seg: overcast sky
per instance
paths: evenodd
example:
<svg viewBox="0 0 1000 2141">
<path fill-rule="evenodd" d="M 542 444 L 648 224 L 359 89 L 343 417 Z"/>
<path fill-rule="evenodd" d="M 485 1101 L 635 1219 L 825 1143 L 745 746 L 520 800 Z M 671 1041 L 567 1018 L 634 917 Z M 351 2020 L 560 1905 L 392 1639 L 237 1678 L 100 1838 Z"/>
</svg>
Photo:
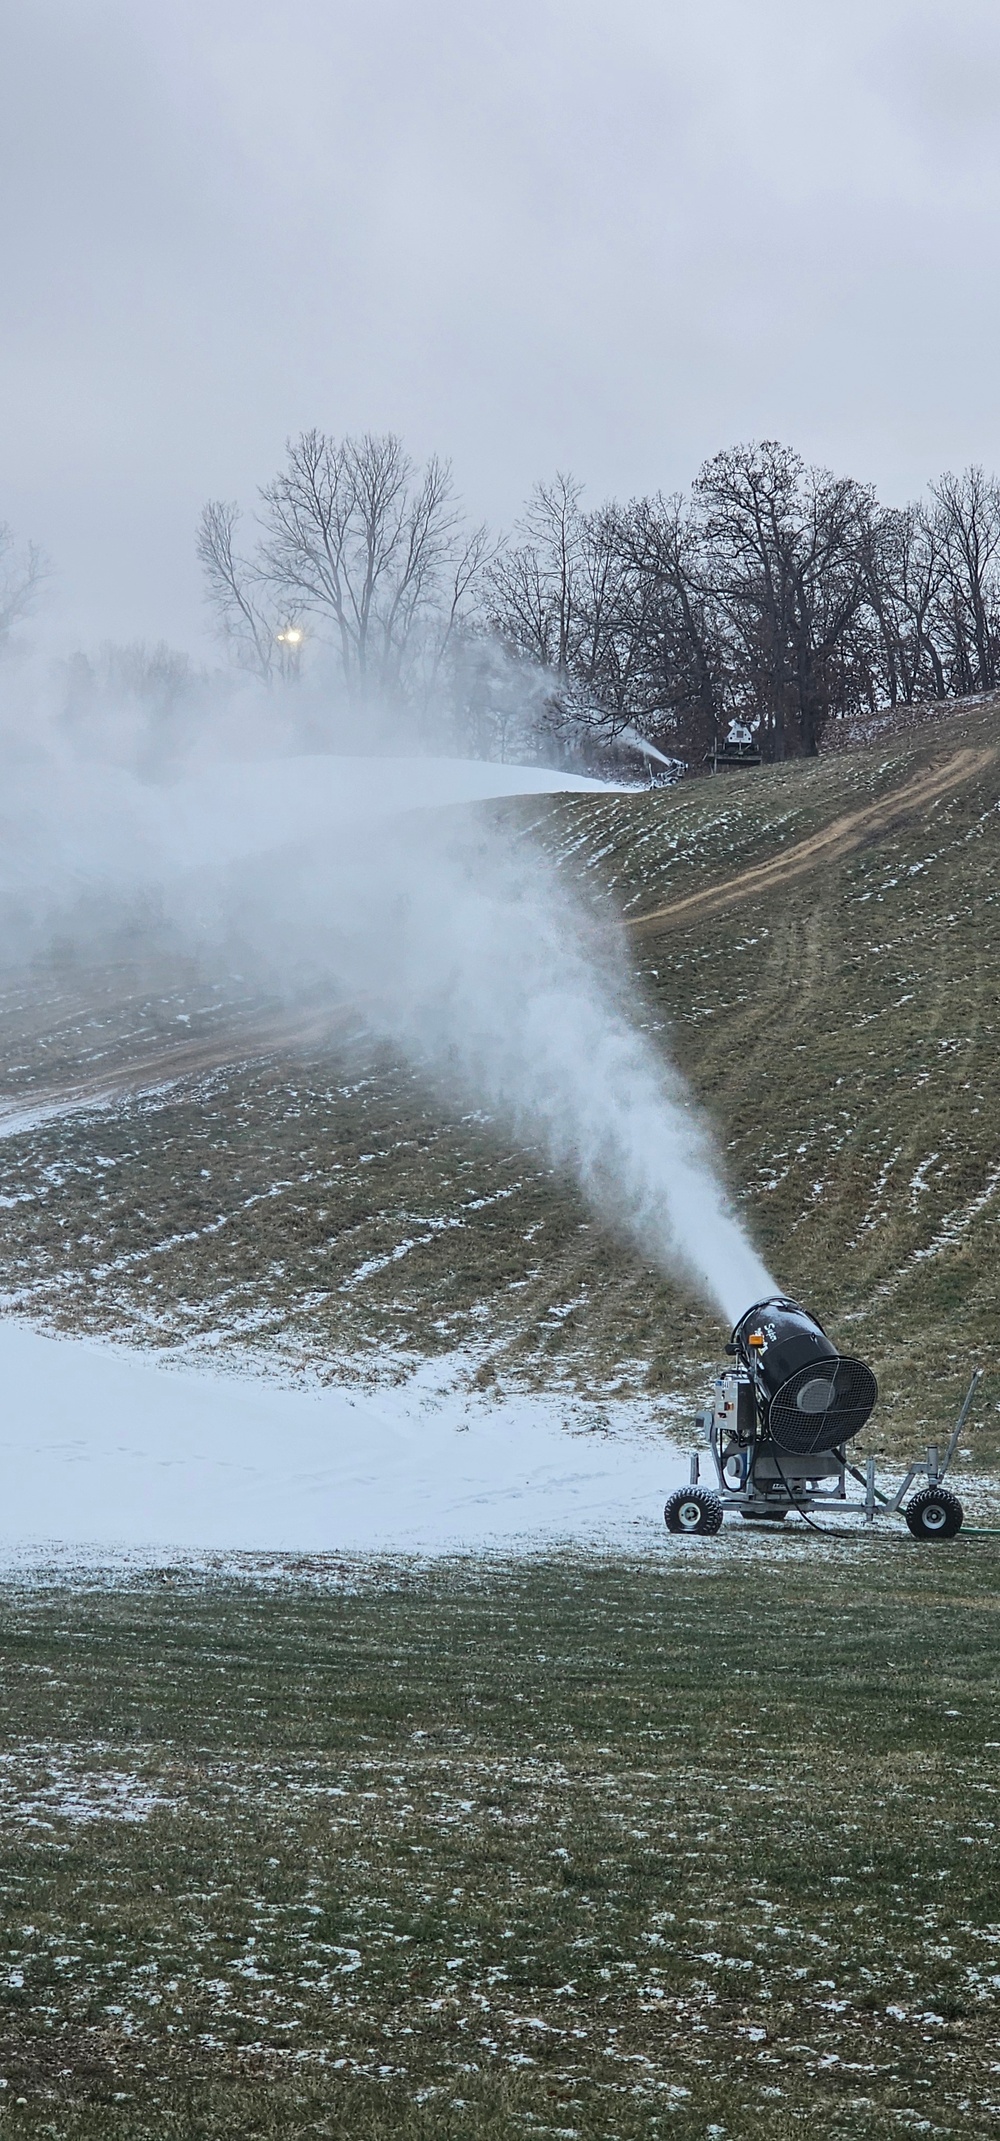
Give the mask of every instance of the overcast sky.
<svg viewBox="0 0 1000 2141">
<path fill-rule="evenodd" d="M 706 454 L 737 439 L 771 435 L 902 500 L 945 466 L 1000 463 L 1000 8 L 992 0 L 429 0 L 2 0 L 0 516 L 44 543 L 59 569 L 48 599 L 47 632 L 86 644 L 141 635 L 196 647 L 204 630 L 192 530 L 206 496 L 252 499 L 297 428 L 400 430 L 414 454 L 446 453 L 473 514 L 509 523 L 535 478 L 563 467 L 585 480 L 590 499 L 686 485 Z"/>
</svg>

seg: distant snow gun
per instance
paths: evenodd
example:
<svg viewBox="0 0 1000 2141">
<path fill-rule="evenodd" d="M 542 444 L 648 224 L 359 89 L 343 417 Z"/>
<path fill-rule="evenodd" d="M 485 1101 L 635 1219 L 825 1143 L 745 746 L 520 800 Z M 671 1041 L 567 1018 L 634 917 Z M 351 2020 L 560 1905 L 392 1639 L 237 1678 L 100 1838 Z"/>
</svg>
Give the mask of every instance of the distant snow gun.
<svg viewBox="0 0 1000 2141">
<path fill-rule="evenodd" d="M 928 1541 L 953 1537 L 963 1524 L 962 1503 L 943 1485 L 982 1372 L 977 1368 L 943 1457 L 933 1444 L 924 1459 L 911 1464 L 899 1489 L 890 1497 L 876 1486 L 874 1457 L 869 1457 L 863 1472 L 849 1461 L 848 1446 L 869 1419 L 878 1396 L 877 1379 L 868 1364 L 839 1350 L 816 1318 L 794 1300 L 779 1296 L 755 1304 L 737 1323 L 725 1351 L 734 1364 L 715 1381 L 712 1406 L 698 1414 L 695 1421 L 708 1448 L 717 1483 L 714 1489 L 700 1484 L 700 1455 L 692 1456 L 690 1485 L 671 1494 L 664 1512 L 668 1531 L 708 1535 L 720 1530 L 727 1509 L 750 1522 L 778 1525 L 793 1511 L 814 1524 L 812 1512 L 822 1509 L 860 1514 L 869 1525 L 878 1514 L 902 1513 L 912 1536 Z M 906 1502 L 914 1481 L 922 1476 L 927 1483 Z M 848 1478 L 863 1488 L 863 1497 L 850 1494 Z"/>
</svg>

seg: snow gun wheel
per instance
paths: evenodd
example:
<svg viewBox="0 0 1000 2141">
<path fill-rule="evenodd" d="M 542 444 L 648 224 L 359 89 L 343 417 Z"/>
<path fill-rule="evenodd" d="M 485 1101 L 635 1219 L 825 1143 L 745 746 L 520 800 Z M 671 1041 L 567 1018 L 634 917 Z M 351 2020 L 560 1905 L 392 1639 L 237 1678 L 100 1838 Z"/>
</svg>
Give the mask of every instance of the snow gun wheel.
<svg viewBox="0 0 1000 2141">
<path fill-rule="evenodd" d="M 954 1537 L 963 1523 L 964 1511 L 958 1497 L 945 1488 L 929 1485 L 912 1498 L 904 1512 L 906 1523 L 913 1537 L 924 1540 L 937 1540 Z"/>
<path fill-rule="evenodd" d="M 708 1489 L 698 1486 L 691 1486 L 672 1493 L 665 1506 L 664 1518 L 668 1531 L 675 1534 L 700 1535 L 712 1535 L 720 1531 L 723 1521 L 723 1505 L 718 1495 Z"/>
</svg>

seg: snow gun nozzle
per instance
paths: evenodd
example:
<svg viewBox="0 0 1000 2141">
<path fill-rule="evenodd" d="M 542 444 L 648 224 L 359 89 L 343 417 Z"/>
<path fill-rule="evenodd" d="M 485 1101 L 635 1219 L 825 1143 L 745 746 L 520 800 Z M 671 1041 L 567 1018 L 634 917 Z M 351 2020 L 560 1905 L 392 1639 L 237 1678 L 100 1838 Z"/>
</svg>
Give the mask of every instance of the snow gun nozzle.
<svg viewBox="0 0 1000 2141">
<path fill-rule="evenodd" d="M 762 1427 L 774 1445 L 790 1453 L 816 1452 L 840 1447 L 861 1430 L 877 1398 L 877 1381 L 867 1364 L 841 1353 L 814 1315 L 788 1297 L 777 1297 L 753 1305 L 735 1326 L 727 1351 L 736 1356 L 753 1388 L 756 1409 Z"/>
</svg>

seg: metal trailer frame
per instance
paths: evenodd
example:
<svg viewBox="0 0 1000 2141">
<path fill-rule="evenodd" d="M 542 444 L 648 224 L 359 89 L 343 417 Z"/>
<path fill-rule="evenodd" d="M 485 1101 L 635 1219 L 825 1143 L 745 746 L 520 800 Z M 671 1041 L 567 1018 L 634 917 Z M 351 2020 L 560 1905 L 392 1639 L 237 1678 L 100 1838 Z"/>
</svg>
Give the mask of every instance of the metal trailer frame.
<svg viewBox="0 0 1000 2141">
<path fill-rule="evenodd" d="M 723 1509 L 735 1510 L 752 1522 L 780 1522 L 792 1509 L 807 1515 L 814 1509 L 828 1508 L 860 1515 L 871 1525 L 878 1514 L 899 1514 L 914 1481 L 922 1476 L 930 1487 L 942 1484 L 951 1464 L 977 1388 L 985 1370 L 976 1367 L 942 1458 L 939 1444 L 929 1445 L 924 1458 L 911 1461 L 896 1492 L 888 1496 L 876 1487 L 874 1455 L 867 1459 L 864 1474 L 849 1462 L 845 1446 L 809 1455 L 780 1452 L 755 1428 L 741 1438 L 738 1422 L 741 1390 L 753 1405 L 753 1388 L 745 1372 L 733 1371 L 720 1378 L 716 1386 L 720 1395 L 711 1411 L 704 1410 L 695 1417 L 709 1447 Z M 690 1486 L 699 1484 L 700 1456 L 696 1450 L 691 1457 Z M 863 1498 L 848 1495 L 848 1473 L 864 1488 Z"/>
</svg>

